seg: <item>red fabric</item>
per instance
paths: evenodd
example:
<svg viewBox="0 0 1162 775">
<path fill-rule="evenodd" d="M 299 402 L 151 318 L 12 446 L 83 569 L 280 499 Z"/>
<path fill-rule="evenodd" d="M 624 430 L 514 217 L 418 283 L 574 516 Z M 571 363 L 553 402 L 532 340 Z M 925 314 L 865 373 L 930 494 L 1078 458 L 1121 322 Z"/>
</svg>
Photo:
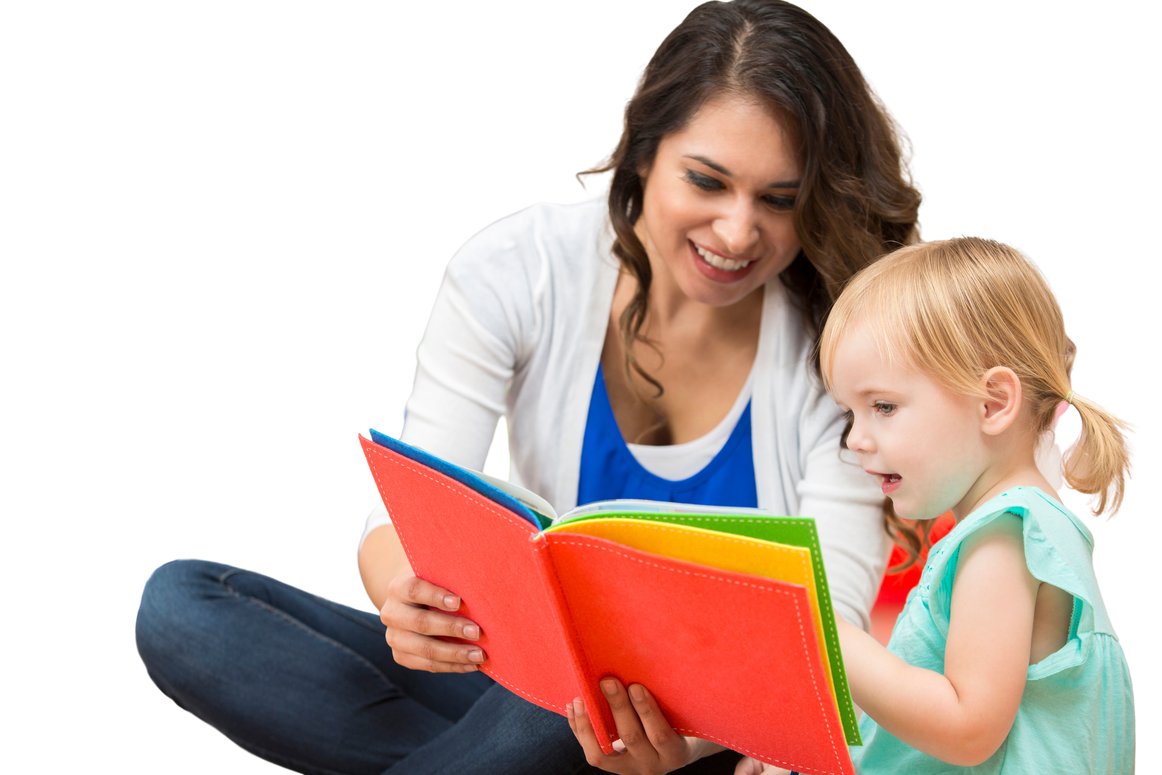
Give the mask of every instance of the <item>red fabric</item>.
<svg viewBox="0 0 1162 775">
<path fill-rule="evenodd" d="M 566 703 L 581 695 L 588 704 L 601 696 L 594 685 L 585 692 L 576 679 L 578 673 L 565 646 L 567 640 L 555 615 L 552 592 L 546 587 L 540 558 L 531 550 L 530 539 L 537 533 L 532 525 L 467 487 L 442 474 L 360 437 L 361 443 L 382 498 L 416 575 L 461 596 L 459 614 L 477 623 L 481 629 L 479 644 L 489 658 L 481 669 L 509 689 L 543 707 L 563 715 Z"/>
<path fill-rule="evenodd" d="M 853 772 L 837 710 L 831 698 L 814 632 L 806 589 L 802 586 L 710 568 L 643 552 L 601 538 L 564 533 L 538 535 L 530 524 L 459 482 L 361 437 L 362 446 L 382 497 L 416 575 L 463 596 L 460 613 L 481 625 L 481 645 L 489 657 L 482 669 L 515 693 L 563 716 L 566 703 L 583 696 L 603 749 L 610 753 L 615 727 L 597 681 L 608 674 L 650 688 L 674 728 L 787 768 L 815 775 L 849 775 Z"/>
<path fill-rule="evenodd" d="M 921 559 L 905 571 L 896 573 L 889 572 L 885 573 L 876 601 L 876 606 L 895 607 L 902 606 L 909 591 L 918 584 L 929 550 L 925 548 L 921 553 Z M 930 540 L 933 544 L 945 536 L 956 524 L 951 511 L 937 518 L 930 534 Z M 906 561 L 907 554 L 901 546 L 895 544 L 888 565 L 889 569 Z"/>
<path fill-rule="evenodd" d="M 625 684 L 642 683 L 654 693 L 665 716 L 679 733 L 711 740 L 773 764 L 805 773 L 852 773 L 840 719 L 831 698 L 814 633 L 806 588 L 747 574 L 727 572 L 643 552 L 598 537 L 551 532 L 545 538 L 586 659 L 591 682 L 612 674 Z M 605 701 L 599 704 L 610 728 L 614 725 Z"/>
</svg>

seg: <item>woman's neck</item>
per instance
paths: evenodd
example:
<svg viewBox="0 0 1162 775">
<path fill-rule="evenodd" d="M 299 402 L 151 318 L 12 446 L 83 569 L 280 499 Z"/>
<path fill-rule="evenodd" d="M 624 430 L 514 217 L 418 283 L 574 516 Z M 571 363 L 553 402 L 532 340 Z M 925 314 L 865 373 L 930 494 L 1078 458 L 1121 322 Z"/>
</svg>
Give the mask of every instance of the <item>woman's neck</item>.
<svg viewBox="0 0 1162 775">
<path fill-rule="evenodd" d="M 646 324 L 659 333 L 674 329 L 694 331 L 713 337 L 720 333 L 753 327 L 756 321 L 760 319 L 763 300 L 763 289 L 759 288 L 738 302 L 727 306 L 714 306 L 697 301 L 687 296 L 668 273 L 655 271 L 649 290 Z M 626 304 L 636 291 L 636 279 L 623 274 L 618 289 L 625 282 L 627 295 L 625 300 Z"/>
</svg>

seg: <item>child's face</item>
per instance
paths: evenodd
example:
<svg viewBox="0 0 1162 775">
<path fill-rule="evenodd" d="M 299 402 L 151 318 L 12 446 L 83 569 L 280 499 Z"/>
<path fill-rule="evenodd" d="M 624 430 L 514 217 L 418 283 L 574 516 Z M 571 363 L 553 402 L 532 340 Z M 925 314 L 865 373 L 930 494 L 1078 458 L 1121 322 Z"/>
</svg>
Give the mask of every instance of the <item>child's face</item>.
<svg viewBox="0 0 1162 775">
<path fill-rule="evenodd" d="M 850 411 L 854 422 L 846 445 L 857 454 L 864 469 L 878 479 L 885 495 L 891 498 L 898 514 L 909 519 L 932 519 L 952 509 L 959 520 L 973 504 L 966 503 L 989 462 L 981 422 L 981 402 L 972 397 L 952 393 L 921 373 L 889 365 L 864 326 L 857 326 L 841 339 L 833 357 L 831 374 L 834 396 L 841 406 Z"/>
</svg>

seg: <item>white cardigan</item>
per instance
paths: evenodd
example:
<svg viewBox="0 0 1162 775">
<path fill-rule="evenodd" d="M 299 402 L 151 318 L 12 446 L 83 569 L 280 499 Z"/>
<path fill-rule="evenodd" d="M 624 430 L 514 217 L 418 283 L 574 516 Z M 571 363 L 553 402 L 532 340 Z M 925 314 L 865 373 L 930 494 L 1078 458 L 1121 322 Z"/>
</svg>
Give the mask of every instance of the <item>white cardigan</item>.
<svg viewBox="0 0 1162 775">
<path fill-rule="evenodd" d="M 604 199 L 573 205 L 537 205 L 496 222 L 471 239 L 451 260 L 418 351 L 418 366 L 401 440 L 475 471 L 482 468 L 500 415 L 507 417 L 513 480 L 546 498 L 560 514 L 576 505 L 583 434 L 619 270 L 611 251 L 612 237 Z M 849 452 L 839 450 L 844 416 L 820 385 L 808 360 L 812 340 L 778 278 L 766 284 L 752 402 L 752 445 L 759 507 L 781 514 L 816 517 L 834 607 L 846 620 L 866 628 L 891 544 L 882 526 L 882 493 Z M 369 516 L 364 534 L 390 520 L 382 505 Z"/>
</svg>

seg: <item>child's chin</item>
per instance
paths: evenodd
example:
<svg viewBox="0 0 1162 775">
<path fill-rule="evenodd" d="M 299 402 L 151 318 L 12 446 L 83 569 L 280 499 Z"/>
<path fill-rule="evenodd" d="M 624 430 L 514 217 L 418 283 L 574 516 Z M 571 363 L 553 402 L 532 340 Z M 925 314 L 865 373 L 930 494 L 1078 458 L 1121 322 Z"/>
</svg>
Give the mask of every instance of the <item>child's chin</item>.
<svg viewBox="0 0 1162 775">
<path fill-rule="evenodd" d="M 903 503 L 889 496 L 892 501 L 894 510 L 897 516 L 908 520 L 915 521 L 934 519 L 938 514 L 928 514 L 926 509 L 917 507 L 911 504 Z"/>
</svg>

